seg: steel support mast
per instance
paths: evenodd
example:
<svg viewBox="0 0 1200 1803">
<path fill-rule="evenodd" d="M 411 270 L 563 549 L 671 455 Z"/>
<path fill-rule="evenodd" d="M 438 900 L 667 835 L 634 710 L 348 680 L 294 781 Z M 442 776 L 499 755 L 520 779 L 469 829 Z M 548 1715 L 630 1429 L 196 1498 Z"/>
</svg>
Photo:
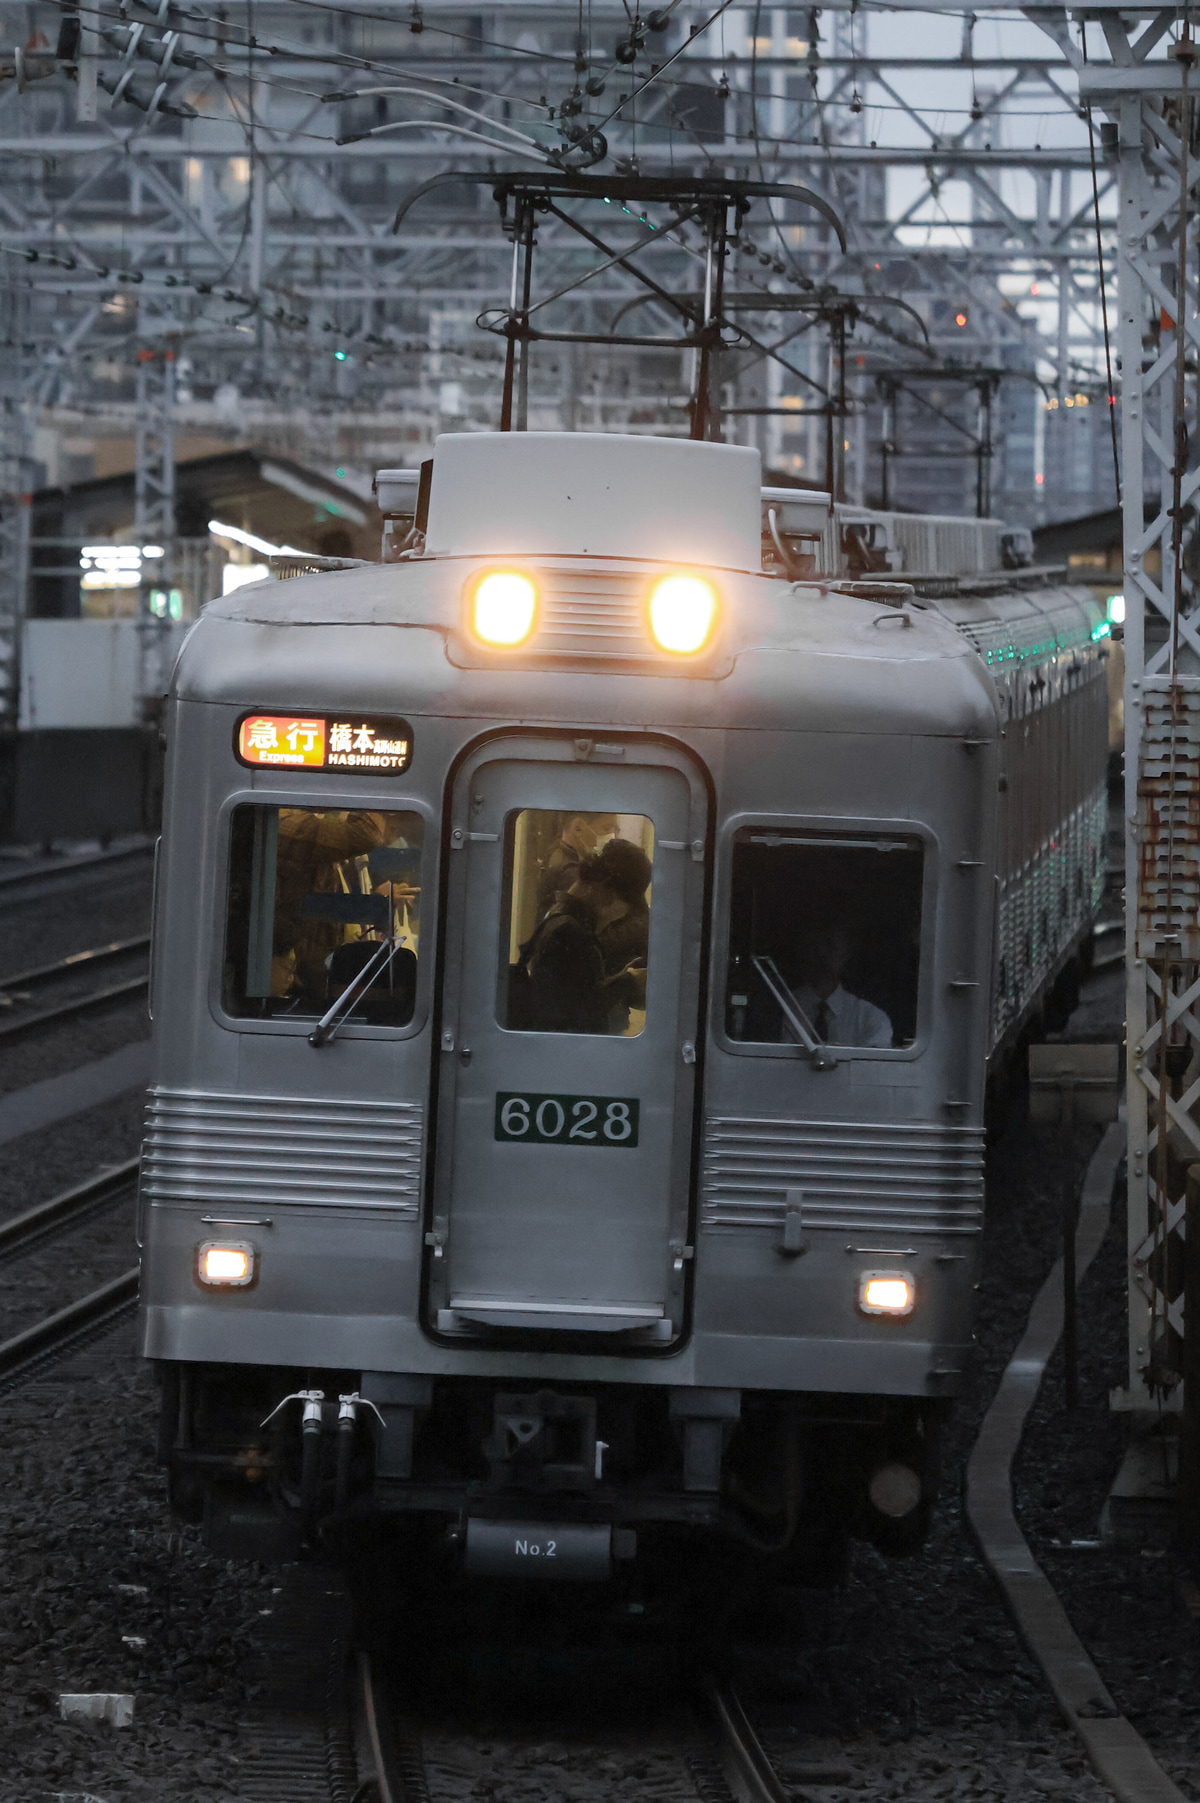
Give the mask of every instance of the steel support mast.
<svg viewBox="0 0 1200 1803">
<path fill-rule="evenodd" d="M 1113 62 L 1081 71 L 1081 93 L 1117 123 L 1120 162 L 1119 289 L 1126 619 L 1125 634 L 1127 985 L 1129 1176 L 1129 1383 L 1114 1399 L 1120 1407 L 1145 1411 L 1178 1404 L 1184 1340 L 1182 1235 L 1187 1167 L 1200 1156 L 1200 618 L 1196 612 L 1195 496 L 1200 477 L 1192 447 L 1197 420 L 1198 297 L 1195 192 L 1200 173 L 1196 144 L 1200 91 L 1194 42 L 1174 11 L 1135 17 L 1125 8 L 1101 15 Z"/>
</svg>

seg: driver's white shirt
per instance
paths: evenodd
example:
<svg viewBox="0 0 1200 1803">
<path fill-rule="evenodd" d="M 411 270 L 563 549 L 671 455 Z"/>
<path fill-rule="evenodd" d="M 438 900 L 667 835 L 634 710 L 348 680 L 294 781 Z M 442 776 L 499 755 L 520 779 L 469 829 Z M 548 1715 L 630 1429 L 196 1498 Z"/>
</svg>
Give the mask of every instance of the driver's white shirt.
<svg viewBox="0 0 1200 1803">
<path fill-rule="evenodd" d="M 893 1041 L 892 1024 L 886 1014 L 870 1002 L 847 991 L 839 984 L 824 1001 L 829 1013 L 829 1027 L 825 1043 L 840 1046 L 875 1048 L 891 1048 Z M 792 991 L 794 998 L 814 1028 L 821 1000 L 810 986 L 802 986 Z M 798 1036 L 785 1020 L 785 1032 L 788 1039 L 797 1042 Z"/>
</svg>

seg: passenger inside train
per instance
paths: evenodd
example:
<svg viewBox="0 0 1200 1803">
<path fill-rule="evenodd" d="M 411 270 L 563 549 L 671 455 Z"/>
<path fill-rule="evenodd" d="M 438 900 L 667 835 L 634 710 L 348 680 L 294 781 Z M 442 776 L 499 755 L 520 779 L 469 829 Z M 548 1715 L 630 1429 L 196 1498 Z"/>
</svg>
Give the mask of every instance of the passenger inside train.
<svg viewBox="0 0 1200 1803">
<path fill-rule="evenodd" d="M 510 956 L 504 1024 L 511 1030 L 631 1035 L 644 1025 L 650 914 L 648 893 L 652 875 L 652 824 L 643 817 L 594 814 L 564 817 L 547 810 L 523 810 L 510 825 Z M 533 896 L 533 926 L 526 937 L 517 937 Z"/>
<path fill-rule="evenodd" d="M 421 820 L 415 813 L 374 810 L 352 811 L 242 805 L 233 813 L 223 1004 L 236 1017 L 320 1017 L 388 944 L 392 947 L 355 1003 L 349 1018 L 392 1027 L 407 1024 L 413 1014 L 419 931 Z"/>
</svg>

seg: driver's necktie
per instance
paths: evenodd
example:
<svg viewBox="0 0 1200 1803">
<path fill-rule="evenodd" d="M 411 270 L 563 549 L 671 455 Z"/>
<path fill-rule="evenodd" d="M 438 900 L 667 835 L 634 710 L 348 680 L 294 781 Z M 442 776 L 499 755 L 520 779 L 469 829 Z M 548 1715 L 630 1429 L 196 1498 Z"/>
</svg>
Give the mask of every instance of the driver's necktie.
<svg viewBox="0 0 1200 1803">
<path fill-rule="evenodd" d="M 817 1037 L 823 1043 L 828 1043 L 830 1029 L 832 1022 L 832 1014 L 827 1002 L 823 999 L 816 1010 L 814 1022 Z"/>
</svg>

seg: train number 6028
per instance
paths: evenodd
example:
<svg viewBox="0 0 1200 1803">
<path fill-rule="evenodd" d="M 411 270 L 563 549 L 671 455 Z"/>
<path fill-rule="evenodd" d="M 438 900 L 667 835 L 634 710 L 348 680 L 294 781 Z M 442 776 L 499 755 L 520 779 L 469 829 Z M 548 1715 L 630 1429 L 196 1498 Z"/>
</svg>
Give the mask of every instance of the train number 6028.
<svg viewBox="0 0 1200 1803">
<path fill-rule="evenodd" d="M 583 1145 L 602 1147 L 636 1147 L 638 1142 L 639 1106 L 637 1098 L 503 1092 L 496 1094 L 494 1139 L 507 1143 Z"/>
</svg>

